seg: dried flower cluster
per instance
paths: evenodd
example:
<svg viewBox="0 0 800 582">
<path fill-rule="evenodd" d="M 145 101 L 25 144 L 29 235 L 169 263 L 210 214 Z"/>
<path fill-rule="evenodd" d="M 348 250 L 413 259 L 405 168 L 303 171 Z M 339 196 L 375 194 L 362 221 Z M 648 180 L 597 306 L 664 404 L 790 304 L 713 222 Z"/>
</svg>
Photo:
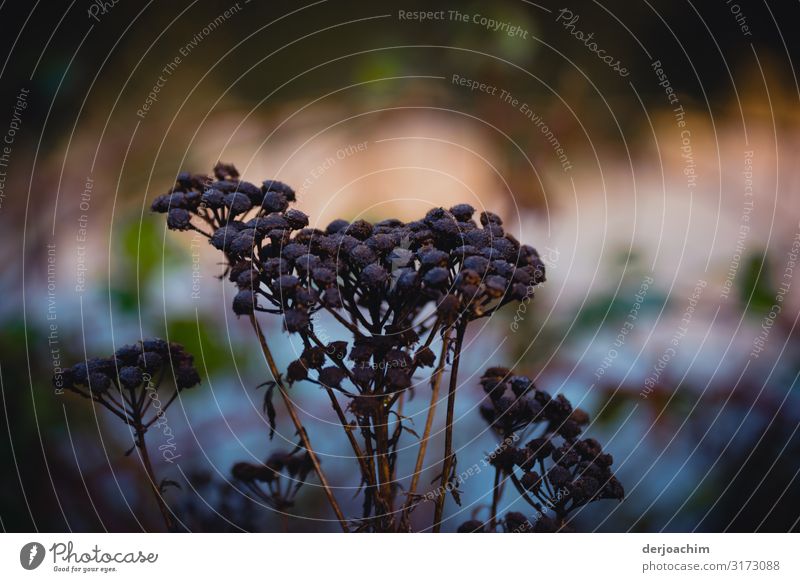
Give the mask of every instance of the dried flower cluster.
<svg viewBox="0 0 800 582">
<path fill-rule="evenodd" d="M 281 315 L 286 331 L 300 335 L 305 348 L 299 358 L 290 364 L 284 378 L 290 383 L 306 381 L 326 390 L 357 458 L 365 488 L 364 512 L 357 528 L 386 531 L 408 528 L 408 517 L 417 503 L 416 491 L 430 429 L 427 422 L 416 472 L 401 510 L 394 506 L 399 487 L 395 479 L 396 450 L 404 429 L 401 410 L 404 392 L 414 386 L 417 371 L 433 366 L 431 415 L 436 405 L 439 382 L 448 359 L 452 364 L 446 445 L 441 480 L 445 485 L 452 477 L 456 462 L 452 449 L 452 419 L 458 357 L 467 323 L 489 315 L 506 304 L 532 296 L 534 287 L 544 281 L 544 266 L 537 252 L 504 231 L 500 217 L 484 211 L 475 219 L 475 209 L 468 204 L 430 210 L 422 219 L 408 223 L 393 219 L 377 222 L 336 220 L 323 229 L 310 228 L 307 215 L 290 207 L 296 196 L 290 187 L 275 180 L 265 180 L 260 187 L 241 180 L 233 165 L 217 164 L 213 177 L 182 174 L 171 191 L 154 199 L 152 210 L 167 214 L 167 227 L 176 230 L 195 230 L 207 237 L 211 245 L 224 253 L 229 267 L 229 279 L 239 287 L 232 306 L 235 313 L 252 317 L 259 312 Z M 325 311 L 349 332 L 350 340 L 330 341 L 315 328 L 315 314 Z M 268 386 L 266 409 L 274 429 L 275 408 L 270 401 L 275 388 L 286 390 L 278 375 Z M 439 365 L 430 345 L 437 336 L 443 338 Z M 437 503 L 436 519 L 440 522 L 443 500 Z"/>
<path fill-rule="evenodd" d="M 296 449 L 288 453 L 282 452 L 273 453 L 263 464 L 255 464 L 247 462 L 240 462 L 235 464 L 232 469 L 232 477 L 240 482 L 258 499 L 280 512 L 285 512 L 293 506 L 295 497 L 309 475 L 313 470 L 313 465 L 308 454 Z"/>
<path fill-rule="evenodd" d="M 454 411 L 461 354 L 468 323 L 491 315 L 505 305 L 528 299 L 545 279 L 545 268 L 536 250 L 505 232 L 500 217 L 488 211 L 478 213 L 468 204 L 429 210 L 421 219 L 407 223 L 394 219 L 377 222 L 335 220 L 323 229 L 310 227 L 309 217 L 292 207 L 296 193 L 284 183 L 268 179 L 259 186 L 243 181 L 232 164 L 216 164 L 212 176 L 181 174 L 170 191 L 154 199 L 152 210 L 166 215 L 168 229 L 199 232 L 225 257 L 226 275 L 238 288 L 231 305 L 235 314 L 249 318 L 272 377 L 266 383 L 264 406 L 272 437 L 276 427 L 275 393 L 279 396 L 300 440 L 293 452 L 273 454 L 262 464 L 238 463 L 231 469 L 234 480 L 256 500 L 283 513 L 294 504 L 298 490 L 314 472 L 343 531 L 411 531 L 411 516 L 427 496 L 419 491 L 444 373 L 449 367 L 444 434 L 437 490 L 450 492 L 460 502 L 454 486 L 457 460 L 453 445 Z M 532 426 L 545 426 L 540 448 L 510 447 L 497 453 L 492 461 L 499 475 L 509 478 L 534 508 L 550 501 L 557 518 L 552 529 L 563 529 L 567 512 L 596 498 L 621 497 L 621 489 L 610 473 L 610 460 L 591 439 L 577 439 L 588 418 L 561 397 L 552 399 L 523 379 L 496 371 L 483 377 L 491 403 L 482 410 L 486 418 L 503 437 L 525 433 Z M 364 506 L 358 518 L 345 518 L 288 391 L 300 383 L 314 385 L 327 395 L 358 465 Z M 139 402 L 127 388 L 171 362 L 178 390 L 199 382 L 188 355 L 177 347 L 144 343 L 107 364 L 100 363 L 72 372 L 79 384 L 85 378 L 89 391 L 82 393 L 113 409 L 125 404 L 106 398 L 106 388 L 115 376 L 121 393 Z M 257 316 L 262 313 L 280 316 L 285 330 L 299 339 L 303 349 L 283 373 L 278 367 Z M 431 385 L 430 402 L 421 436 L 408 427 L 402 409 L 408 394 L 426 380 Z M 397 478 L 398 445 L 410 434 L 416 444 L 416 463 L 407 483 Z M 489 524 L 467 522 L 461 530 L 516 530 L 514 513 L 496 520 L 498 486 Z M 440 531 L 446 495 L 437 495 L 434 503 L 432 531 Z M 142 410 L 128 420 L 146 430 Z M 534 521 L 531 530 L 550 528 L 542 516 Z M 567 493 L 554 500 L 555 491 Z M 545 459 L 554 466 L 545 471 Z"/>
<path fill-rule="evenodd" d="M 491 456 L 490 462 L 497 472 L 490 518 L 487 524 L 474 520 L 461 524 L 459 531 L 468 532 L 494 531 L 498 525 L 508 532 L 545 532 L 566 531 L 570 529 L 568 518 L 571 512 L 593 501 L 604 499 L 623 499 L 624 489 L 611 470 L 613 459 L 594 438 L 580 439 L 583 429 L 589 422 L 589 415 L 581 409 L 575 409 L 562 394 L 552 398 L 549 393 L 537 389 L 528 377 L 513 374 L 509 369 L 496 367 L 487 369 L 480 382 L 489 400 L 479 410 L 484 419 L 502 438 L 502 444 Z M 497 510 L 504 486 L 508 481 L 512 484 L 518 496 L 532 506 L 536 512 L 531 519 L 518 512 L 509 512 L 501 522 L 497 518 Z M 530 440 L 523 446 L 514 445 L 524 440 L 521 435 Z"/>
<path fill-rule="evenodd" d="M 172 519 L 161 495 L 168 481 L 157 482 L 153 470 L 145 443 L 145 433 L 163 417 L 167 409 L 175 400 L 181 391 L 198 385 L 201 380 L 193 362 L 193 357 L 179 344 L 154 338 L 143 340 L 135 344 L 121 346 L 111 357 L 89 359 L 66 370 L 55 381 L 62 382 L 63 387 L 105 407 L 130 427 L 134 438 L 134 445 L 128 452 L 138 449 L 162 514 L 168 527 L 172 527 Z M 164 389 L 172 386 L 170 396 L 162 399 Z M 173 382 L 163 383 L 169 373 Z"/>
</svg>

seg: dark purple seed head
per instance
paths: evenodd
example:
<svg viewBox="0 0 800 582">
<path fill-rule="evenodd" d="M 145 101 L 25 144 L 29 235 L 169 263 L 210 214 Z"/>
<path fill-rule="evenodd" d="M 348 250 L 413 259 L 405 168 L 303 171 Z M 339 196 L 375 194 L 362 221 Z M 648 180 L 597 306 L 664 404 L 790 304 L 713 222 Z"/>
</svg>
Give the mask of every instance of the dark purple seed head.
<svg viewBox="0 0 800 582">
<path fill-rule="evenodd" d="M 235 294 L 232 304 L 233 310 L 236 315 L 248 315 L 253 313 L 256 304 L 255 293 L 250 289 L 244 289 Z"/>
<path fill-rule="evenodd" d="M 190 212 L 182 208 L 173 208 L 168 212 L 167 223 L 168 229 L 181 231 L 184 230 L 188 230 L 191 225 L 191 217 Z"/>
<path fill-rule="evenodd" d="M 286 212 L 285 217 L 290 227 L 294 230 L 298 230 L 306 227 L 309 223 L 309 219 L 307 215 L 301 211 L 296 209 L 291 209 Z"/>
<path fill-rule="evenodd" d="M 460 222 L 465 222 L 471 219 L 475 211 L 475 209 L 471 205 L 463 203 L 465 204 L 459 204 L 454 206 L 450 209 L 450 213 Z"/>
</svg>

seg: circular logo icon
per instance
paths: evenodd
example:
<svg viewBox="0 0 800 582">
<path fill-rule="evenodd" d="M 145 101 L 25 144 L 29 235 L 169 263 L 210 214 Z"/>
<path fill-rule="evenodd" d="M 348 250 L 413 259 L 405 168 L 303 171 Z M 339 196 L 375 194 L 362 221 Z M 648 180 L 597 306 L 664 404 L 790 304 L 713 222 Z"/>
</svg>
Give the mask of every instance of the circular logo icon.
<svg viewBox="0 0 800 582">
<path fill-rule="evenodd" d="M 45 549 L 43 545 L 37 542 L 30 542 L 23 546 L 20 552 L 20 562 L 23 568 L 27 570 L 32 570 L 41 565 L 45 557 Z"/>
</svg>

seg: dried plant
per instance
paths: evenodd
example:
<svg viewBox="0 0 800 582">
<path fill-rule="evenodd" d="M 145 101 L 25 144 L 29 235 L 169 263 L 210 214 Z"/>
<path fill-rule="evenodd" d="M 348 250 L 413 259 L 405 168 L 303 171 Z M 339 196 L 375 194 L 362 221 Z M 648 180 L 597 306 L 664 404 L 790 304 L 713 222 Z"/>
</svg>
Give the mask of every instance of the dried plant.
<svg viewBox="0 0 800 582">
<path fill-rule="evenodd" d="M 152 491 L 167 528 L 172 530 L 174 522 L 162 495 L 166 487 L 176 484 L 170 480 L 157 481 L 145 440 L 146 432 L 163 419 L 166 411 L 183 390 L 194 387 L 200 383 L 200 377 L 193 363 L 193 357 L 179 344 L 155 338 L 119 348 L 111 357 L 89 359 L 73 366 L 54 379 L 67 389 L 103 406 L 130 427 L 134 443 L 127 455 L 138 449 Z M 164 382 L 169 371 L 173 382 Z M 165 390 L 170 396 L 162 400 Z"/>
<path fill-rule="evenodd" d="M 153 201 L 152 210 L 166 214 L 168 229 L 199 232 L 225 257 L 225 275 L 239 288 L 232 301 L 233 312 L 249 319 L 272 377 L 266 383 L 264 409 L 273 437 L 277 411 L 272 399 L 277 391 L 300 438 L 295 451 L 273 455 L 263 464 L 237 463 L 232 474 L 255 498 L 282 512 L 292 506 L 298 488 L 314 472 L 343 531 L 411 531 L 410 514 L 430 495 L 419 491 L 445 370 L 449 367 L 444 434 L 437 490 L 455 494 L 457 458 L 452 444 L 459 365 L 468 324 L 491 315 L 507 304 L 529 299 L 545 278 L 545 267 L 535 249 L 521 243 L 504 231 L 500 217 L 484 211 L 474 220 L 475 210 L 468 204 L 432 209 L 419 220 L 407 223 L 392 219 L 376 222 L 335 220 L 323 230 L 310 227 L 307 215 L 291 207 L 296 193 L 284 183 L 267 179 L 260 187 L 241 180 L 234 166 L 218 163 L 211 176 L 180 174 L 174 187 Z M 361 516 L 348 520 L 342 511 L 288 392 L 297 383 L 313 384 L 326 394 L 357 464 L 361 479 L 363 502 Z M 259 322 L 259 313 L 281 316 L 285 332 L 296 335 L 304 348 L 282 374 Z M 506 437 L 540 422 L 538 414 L 548 418 L 548 439 L 569 429 L 554 427 L 556 411 L 568 407 L 560 396 L 524 418 L 497 412 L 497 426 Z M 426 378 L 432 387 L 422 434 L 412 431 L 402 410 L 409 391 Z M 535 473 L 528 471 L 519 478 L 506 463 L 497 472 L 520 485 L 520 493 L 528 502 L 551 490 L 555 474 L 546 473 L 539 487 L 531 482 Z M 398 445 L 408 433 L 417 443 L 415 466 L 407 483 L 397 477 Z M 432 531 L 440 531 L 447 494 L 435 496 Z M 566 524 L 560 510 L 570 511 L 579 496 L 573 485 L 570 509 L 556 503 L 559 529 Z M 495 531 L 497 499 L 489 523 L 481 528 Z M 563 423 L 569 428 L 577 423 L 571 407 Z M 502 525 L 507 531 L 513 518 L 506 516 Z M 499 407 L 506 402 L 500 397 L 491 401 Z M 336 334 L 326 328 L 328 321 L 337 328 Z M 534 403 L 545 397 L 537 390 Z"/>
<path fill-rule="evenodd" d="M 495 531 L 499 525 L 507 532 L 550 532 L 570 530 L 569 517 L 573 511 L 591 502 L 602 499 L 623 499 L 623 487 L 611 471 L 612 455 L 603 452 L 601 445 L 594 438 L 581 439 L 582 428 L 589 423 L 589 415 L 581 409 L 575 409 L 563 395 L 552 396 L 546 392 L 537 389 L 529 377 L 514 375 L 508 369 L 496 367 L 487 370 L 480 381 L 490 400 L 481 406 L 480 412 L 484 419 L 502 438 L 501 444 L 489 457 L 495 473 L 489 523 L 472 520 L 461 525 L 458 531 Z M 517 512 L 510 512 L 499 522 L 497 513 L 504 487 L 510 481 L 518 495 L 536 511 L 532 520 Z M 523 447 L 515 445 L 529 439 Z"/>
</svg>

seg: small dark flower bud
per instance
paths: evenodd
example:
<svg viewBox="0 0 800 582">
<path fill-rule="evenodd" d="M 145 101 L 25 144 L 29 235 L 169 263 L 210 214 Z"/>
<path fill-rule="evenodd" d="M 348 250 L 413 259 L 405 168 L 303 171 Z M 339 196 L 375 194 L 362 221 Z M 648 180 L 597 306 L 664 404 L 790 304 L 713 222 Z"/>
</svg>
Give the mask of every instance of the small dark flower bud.
<svg viewBox="0 0 800 582">
<path fill-rule="evenodd" d="M 470 256 L 465 259 L 463 263 L 463 269 L 476 273 L 478 277 L 482 277 L 486 272 L 490 263 L 486 258 L 476 255 L 474 256 Z"/>
<path fill-rule="evenodd" d="M 512 277 L 515 271 L 515 267 L 506 261 L 501 259 L 491 261 L 490 267 L 493 273 L 502 277 L 508 279 Z"/>
<path fill-rule="evenodd" d="M 458 221 L 463 222 L 469 221 L 472 217 L 475 211 L 475 210 L 472 206 L 468 204 L 463 203 L 454 206 L 450 208 L 450 212 Z"/>
<path fill-rule="evenodd" d="M 327 234 L 334 234 L 344 230 L 350 225 L 346 220 L 338 219 L 333 221 L 327 226 L 326 230 Z"/>
<path fill-rule="evenodd" d="M 344 371 L 338 367 L 334 366 L 330 366 L 323 369 L 319 372 L 319 382 L 328 387 L 335 388 L 339 388 L 346 375 Z"/>
<path fill-rule="evenodd" d="M 402 390 L 408 388 L 411 384 L 411 380 L 408 369 L 400 368 L 389 368 L 386 372 L 385 377 L 388 384 L 396 391 Z"/>
<path fill-rule="evenodd" d="M 543 460 L 552 454 L 554 447 L 549 438 L 545 437 L 542 437 L 533 439 L 526 444 L 526 448 L 530 450 L 538 460 Z"/>
<path fill-rule="evenodd" d="M 572 439 L 580 435 L 581 431 L 580 427 L 574 422 L 570 420 L 564 420 L 558 427 L 558 433 L 566 439 Z"/>
<path fill-rule="evenodd" d="M 107 375 L 99 372 L 94 372 L 89 375 L 88 385 L 92 393 L 102 394 L 108 391 L 111 386 L 111 381 Z"/>
<path fill-rule="evenodd" d="M 430 288 L 438 289 L 446 286 L 449 280 L 449 270 L 442 267 L 435 267 L 427 272 L 423 278 L 423 281 L 426 286 Z"/>
<path fill-rule="evenodd" d="M 498 276 L 490 276 L 485 279 L 485 292 L 489 297 L 498 298 L 503 296 L 507 287 L 508 283 L 505 278 Z"/>
<path fill-rule="evenodd" d="M 532 380 L 525 376 L 512 376 L 510 379 L 511 388 L 514 394 L 519 397 L 530 391 L 535 390 L 535 386 Z"/>
<path fill-rule="evenodd" d="M 377 253 L 384 256 L 395 248 L 395 241 L 393 237 L 388 234 L 374 234 L 364 242 Z"/>
<path fill-rule="evenodd" d="M 135 366 L 127 366 L 120 369 L 119 374 L 119 382 L 121 387 L 127 389 L 134 389 L 142 384 L 143 376 L 141 369 Z"/>
<path fill-rule="evenodd" d="M 404 293 L 416 288 L 418 283 L 418 275 L 413 269 L 404 269 L 398 278 L 397 283 L 397 287 L 398 291 L 404 292 Z"/>
<path fill-rule="evenodd" d="M 253 206 L 257 206 L 261 204 L 264 197 L 264 193 L 260 188 L 249 182 L 244 181 L 240 181 L 237 186 L 237 191 L 244 194 L 250 199 Z"/>
<path fill-rule="evenodd" d="M 453 249 L 452 256 L 463 261 L 466 257 L 480 254 L 479 253 L 479 249 L 471 245 L 463 245 Z"/>
<path fill-rule="evenodd" d="M 509 296 L 512 300 L 519 301 L 523 300 L 527 297 L 533 298 L 534 294 L 531 292 L 527 286 L 520 283 L 513 283 L 509 292 Z"/>
<path fill-rule="evenodd" d="M 169 211 L 167 219 L 167 225 L 170 230 L 188 230 L 190 227 L 191 221 L 190 223 L 191 215 L 187 210 L 180 208 L 174 208 Z"/>
<path fill-rule="evenodd" d="M 312 277 L 317 284 L 321 287 L 327 287 L 334 284 L 336 281 L 336 273 L 330 269 L 325 267 L 321 267 L 312 270 Z"/>
<path fill-rule="evenodd" d="M 287 309 L 284 314 L 284 323 L 287 331 L 292 333 L 304 330 L 308 327 L 309 321 L 308 313 L 304 310 L 296 309 Z"/>
<path fill-rule="evenodd" d="M 265 260 L 264 259 L 262 266 L 264 274 L 268 279 L 277 279 L 281 274 L 288 273 L 290 270 L 289 264 L 284 258 L 270 258 Z"/>
<path fill-rule="evenodd" d="M 153 201 L 151 205 L 151 210 L 155 212 L 161 213 L 165 213 L 169 211 L 171 207 L 170 204 L 170 195 L 168 194 L 166 195 L 160 195 L 156 197 Z"/>
<path fill-rule="evenodd" d="M 291 361 L 287 369 L 287 379 L 291 382 L 303 380 L 308 377 L 308 369 L 305 362 L 301 359 Z"/>
<path fill-rule="evenodd" d="M 329 357 L 335 360 L 343 360 L 347 353 L 347 342 L 343 341 L 334 341 L 327 345 L 326 352 Z"/>
<path fill-rule="evenodd" d="M 252 208 L 252 203 L 249 197 L 242 193 L 238 192 L 231 192 L 225 196 L 224 201 L 225 205 L 229 208 L 231 215 L 234 216 L 245 213 Z"/>
<path fill-rule="evenodd" d="M 373 227 L 369 222 L 362 220 L 358 220 L 347 226 L 346 233 L 351 236 L 352 236 L 361 241 L 365 240 L 372 235 Z"/>
<path fill-rule="evenodd" d="M 246 227 L 254 229 L 261 236 L 267 235 L 270 232 L 277 229 L 288 229 L 288 223 L 282 215 L 273 213 L 266 216 L 257 216 L 251 219 L 246 223 Z"/>
<path fill-rule="evenodd" d="M 361 244 L 354 248 L 350 254 L 350 256 L 356 265 L 363 267 L 367 265 L 375 262 L 377 258 L 374 252 L 367 245 Z"/>
<path fill-rule="evenodd" d="M 420 252 L 420 261 L 423 267 L 423 268 L 442 267 L 447 267 L 449 260 L 449 254 L 437 249 L 431 249 Z"/>
<path fill-rule="evenodd" d="M 139 356 L 142 352 L 141 345 L 131 344 L 120 346 L 120 348 L 114 353 L 119 366 L 131 366 L 136 364 Z"/>
<path fill-rule="evenodd" d="M 336 287 L 327 289 L 323 294 L 322 299 L 323 304 L 330 309 L 334 309 L 341 308 L 343 305 L 339 290 Z"/>
<path fill-rule="evenodd" d="M 502 225 L 502 220 L 496 213 L 485 211 L 480 213 L 480 220 L 481 224 L 485 227 L 488 225 L 493 224 Z"/>
<path fill-rule="evenodd" d="M 217 180 L 225 180 L 230 177 L 233 181 L 239 177 L 239 173 L 234 164 L 219 162 L 213 167 L 213 174 Z"/>
<path fill-rule="evenodd" d="M 156 352 L 144 351 L 138 359 L 138 366 L 142 368 L 149 373 L 152 373 L 161 368 L 163 361 L 162 357 Z"/>
<path fill-rule="evenodd" d="M 440 235 L 443 235 L 451 237 L 458 237 L 461 233 L 458 223 L 451 217 L 438 220 L 430 224 L 433 231 Z"/>
<path fill-rule="evenodd" d="M 239 229 L 230 225 L 226 225 L 216 230 L 209 240 L 210 244 L 219 250 L 226 251 L 230 246 L 234 238 L 238 234 Z"/>
<path fill-rule="evenodd" d="M 301 357 L 307 364 L 309 368 L 319 369 L 325 364 L 326 356 L 325 349 L 321 347 L 307 347 L 302 353 Z"/>
<path fill-rule="evenodd" d="M 461 305 L 460 299 L 456 296 L 448 293 L 437 305 L 437 312 L 444 322 L 452 322 L 458 315 Z"/>
<path fill-rule="evenodd" d="M 361 283 L 369 287 L 377 288 L 385 284 L 389 277 L 385 269 L 376 263 L 371 263 L 365 267 L 361 274 L 360 279 Z"/>
<path fill-rule="evenodd" d="M 286 211 L 289 205 L 289 202 L 283 194 L 278 192 L 267 192 L 264 197 L 261 204 L 262 208 L 268 212 L 273 213 L 281 213 Z"/>
<path fill-rule="evenodd" d="M 309 219 L 307 215 L 301 211 L 296 209 L 291 209 L 286 212 L 285 217 L 291 229 L 297 230 L 301 229 L 305 227 L 309 224 Z"/>
<path fill-rule="evenodd" d="M 201 381 L 199 374 L 193 366 L 183 365 L 175 368 L 175 381 L 176 387 L 180 390 L 191 388 L 199 384 Z"/>
<path fill-rule="evenodd" d="M 147 352 L 157 352 L 161 354 L 167 354 L 170 347 L 167 341 L 163 339 L 159 338 L 150 338 L 142 341 L 141 344 L 143 350 Z"/>
<path fill-rule="evenodd" d="M 599 455 L 594 459 L 594 463 L 599 466 L 603 468 L 610 467 L 613 463 L 613 455 L 606 453 L 604 453 Z"/>
<path fill-rule="evenodd" d="M 262 188 L 265 192 L 277 192 L 283 194 L 288 201 L 292 202 L 296 200 L 295 191 L 289 186 L 282 182 L 275 180 L 264 180 Z"/>
<path fill-rule="evenodd" d="M 415 361 L 422 367 L 429 367 L 434 365 L 436 357 L 433 351 L 429 347 L 425 346 L 416 352 L 415 357 Z"/>
<path fill-rule="evenodd" d="M 259 287 L 260 279 L 260 275 L 257 270 L 253 269 L 248 266 L 247 269 L 238 274 L 235 280 L 237 287 L 241 290 L 247 289 L 254 290 Z"/>
<path fill-rule="evenodd" d="M 521 479 L 521 483 L 525 489 L 534 493 L 538 493 L 541 486 L 541 478 L 539 474 L 533 470 L 529 472 L 525 473 Z"/>
<path fill-rule="evenodd" d="M 374 348 L 372 345 L 364 344 L 363 343 L 354 345 L 350 353 L 350 359 L 354 361 L 361 362 L 365 362 L 371 358 L 374 352 Z"/>
<path fill-rule="evenodd" d="M 205 190 L 203 194 L 201 199 L 203 204 L 212 209 L 218 209 L 224 207 L 224 194 L 220 191 L 212 188 L 208 188 L 210 189 Z"/>
<path fill-rule="evenodd" d="M 357 383 L 362 386 L 368 386 L 373 382 L 375 375 L 375 371 L 373 367 L 364 362 L 360 362 L 352 369 L 353 376 L 356 382 Z"/>
<path fill-rule="evenodd" d="M 250 289 L 244 289 L 235 294 L 232 304 L 233 310 L 236 315 L 248 315 L 253 313 L 256 303 L 255 293 Z"/>
<path fill-rule="evenodd" d="M 485 226 L 484 229 L 490 236 L 490 240 L 494 240 L 501 237 L 505 236 L 504 230 L 500 224 L 492 223 Z"/>
<path fill-rule="evenodd" d="M 245 229 L 236 234 L 235 238 L 231 242 L 227 250 L 233 254 L 246 256 L 252 254 L 255 244 L 255 231 L 251 229 Z"/>
<path fill-rule="evenodd" d="M 566 485 L 571 479 L 571 474 L 568 469 L 559 465 L 554 465 L 547 471 L 547 478 L 554 487 L 560 488 Z"/>
<path fill-rule="evenodd" d="M 308 256 L 309 252 L 308 246 L 306 245 L 295 243 L 290 243 L 282 248 L 280 253 L 282 257 L 289 261 L 294 261 L 299 258 L 304 256 Z"/>
<path fill-rule="evenodd" d="M 572 411 L 569 418 L 579 426 L 586 426 L 590 421 L 590 417 L 588 413 L 581 409 L 577 408 Z"/>
<path fill-rule="evenodd" d="M 314 307 L 319 301 L 319 295 L 312 289 L 305 287 L 298 287 L 295 293 L 294 298 L 296 306 Z"/>
<path fill-rule="evenodd" d="M 299 284 L 299 280 L 296 276 L 290 275 L 281 275 L 277 281 L 277 290 L 283 298 L 290 298 L 294 296 Z"/>
</svg>

